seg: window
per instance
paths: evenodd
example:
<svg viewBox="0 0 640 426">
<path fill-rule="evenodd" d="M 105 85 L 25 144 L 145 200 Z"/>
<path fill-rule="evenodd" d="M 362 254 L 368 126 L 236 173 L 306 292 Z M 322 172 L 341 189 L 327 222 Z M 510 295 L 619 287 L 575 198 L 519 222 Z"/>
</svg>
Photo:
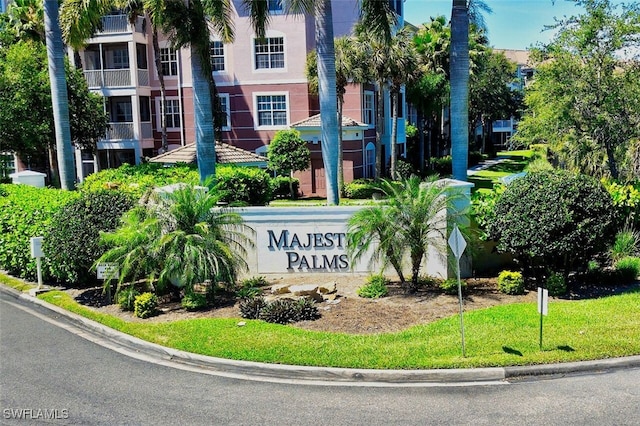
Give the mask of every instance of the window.
<svg viewBox="0 0 640 426">
<path fill-rule="evenodd" d="M 212 71 L 217 72 L 224 71 L 225 69 L 224 44 L 220 41 L 212 41 L 210 48 L 210 58 L 212 67 Z"/>
<path fill-rule="evenodd" d="M 365 151 L 365 162 L 364 177 L 371 178 L 375 177 L 375 145 L 371 142 L 367 144 Z"/>
<path fill-rule="evenodd" d="M 363 122 L 371 126 L 375 126 L 375 110 L 374 93 L 370 91 L 365 91 L 363 97 Z"/>
<path fill-rule="evenodd" d="M 230 111 L 229 94 L 223 93 L 219 93 L 218 96 L 220 108 L 220 113 L 224 113 L 225 117 L 222 121 L 222 131 L 229 131 L 231 128 Z"/>
<path fill-rule="evenodd" d="M 140 96 L 139 98 L 140 114 L 140 121 L 143 122 L 151 122 L 151 118 L 150 97 L 146 96 Z"/>
<path fill-rule="evenodd" d="M 168 128 L 179 129 L 181 126 L 181 122 L 180 105 L 178 99 L 168 99 L 165 104 L 165 113 L 166 127 Z"/>
<path fill-rule="evenodd" d="M 111 122 L 120 123 L 128 123 L 133 122 L 132 105 L 131 97 L 126 97 L 112 97 L 108 98 L 110 117 Z"/>
<path fill-rule="evenodd" d="M 256 99 L 258 126 L 287 126 L 287 95 L 258 95 Z"/>
<path fill-rule="evenodd" d="M 256 39 L 254 48 L 255 56 L 255 69 L 279 69 L 285 67 L 284 58 L 284 37 L 270 37 L 261 42 Z"/>
<path fill-rule="evenodd" d="M 113 69 L 125 69 L 129 68 L 129 64 L 128 51 L 123 49 L 121 50 L 115 50 L 112 52 L 113 58 Z"/>
<path fill-rule="evenodd" d="M 11 153 L 0 153 L 0 179 L 8 179 L 10 174 L 15 173 L 16 171 L 15 156 Z"/>
<path fill-rule="evenodd" d="M 168 76 L 178 76 L 177 56 L 175 50 L 168 48 L 160 48 L 160 54 L 161 70 L 163 75 Z"/>
</svg>

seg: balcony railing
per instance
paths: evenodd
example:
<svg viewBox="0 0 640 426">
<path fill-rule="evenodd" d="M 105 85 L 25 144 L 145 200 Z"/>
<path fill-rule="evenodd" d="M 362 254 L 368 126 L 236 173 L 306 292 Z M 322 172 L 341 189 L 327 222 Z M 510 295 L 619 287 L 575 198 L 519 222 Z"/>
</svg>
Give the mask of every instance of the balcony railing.
<svg viewBox="0 0 640 426">
<path fill-rule="evenodd" d="M 141 125 L 141 130 L 142 138 L 144 139 L 148 139 L 153 138 L 153 130 L 152 123 L 150 122 L 142 122 Z"/>
<path fill-rule="evenodd" d="M 108 15 L 101 18 L 102 26 L 101 33 L 122 33 L 130 31 L 128 15 Z"/>
<path fill-rule="evenodd" d="M 130 122 L 110 122 L 105 139 L 108 140 L 134 140 L 134 123 Z"/>
<path fill-rule="evenodd" d="M 104 70 L 85 70 L 84 74 L 90 89 L 93 89 L 105 87 L 131 87 L 131 71 L 128 69 L 106 69 Z M 147 73 L 147 86 L 148 84 L 148 71 Z"/>
<path fill-rule="evenodd" d="M 512 128 L 512 124 L 510 120 L 497 120 L 493 122 L 493 130 L 496 131 L 499 129 L 503 130 L 508 129 L 510 130 Z"/>
<path fill-rule="evenodd" d="M 149 86 L 149 74 L 148 70 L 143 69 L 139 69 L 138 72 L 138 86 Z"/>
</svg>

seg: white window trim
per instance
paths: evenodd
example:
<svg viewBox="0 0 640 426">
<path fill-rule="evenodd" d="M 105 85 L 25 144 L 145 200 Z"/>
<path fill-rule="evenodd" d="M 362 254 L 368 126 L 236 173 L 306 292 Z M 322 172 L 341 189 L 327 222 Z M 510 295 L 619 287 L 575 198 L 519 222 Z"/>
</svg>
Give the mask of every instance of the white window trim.
<svg viewBox="0 0 640 426">
<path fill-rule="evenodd" d="M 231 116 L 230 99 L 230 95 L 227 93 L 218 93 L 219 98 L 225 98 L 226 100 L 226 111 L 225 109 L 226 117 L 226 125 L 222 126 L 222 131 L 230 131 L 231 129 Z"/>
<path fill-rule="evenodd" d="M 375 128 L 376 124 L 376 115 L 377 115 L 375 102 L 376 100 L 375 91 L 365 90 L 363 91 L 362 106 L 363 122 L 368 125 L 370 129 Z M 371 118 L 371 123 L 367 123 L 365 119 L 365 98 L 371 96 L 372 111 Z"/>
<path fill-rule="evenodd" d="M 280 68 L 269 68 L 257 69 L 256 62 L 256 44 L 257 38 L 255 35 L 252 37 L 251 48 L 250 52 L 251 56 L 252 72 L 260 74 L 263 73 L 284 73 L 288 71 L 287 38 L 284 33 L 277 31 L 267 31 L 264 38 L 283 38 L 283 44 L 284 67 Z"/>
<path fill-rule="evenodd" d="M 253 110 L 254 130 L 276 130 L 287 129 L 290 123 L 290 96 L 288 91 L 282 92 L 253 92 Z M 258 96 L 280 96 L 283 95 L 286 97 L 286 125 L 279 125 L 259 126 Z"/>
<path fill-rule="evenodd" d="M 227 45 L 223 42 L 220 40 L 216 39 L 212 39 L 211 42 L 222 42 L 223 50 L 224 70 L 220 71 L 213 71 L 214 76 L 215 75 L 223 75 L 227 73 L 228 65 L 228 58 L 227 56 L 228 52 Z"/>
<path fill-rule="evenodd" d="M 163 75 L 164 79 L 173 80 L 179 80 L 181 72 L 180 67 L 180 49 L 175 49 L 177 66 L 177 75 Z M 156 64 L 155 57 L 155 52 L 152 52 L 152 58 L 153 66 L 155 73 L 154 78 L 157 79 L 158 71 Z M 160 41 L 159 45 L 159 49 L 171 49 L 171 46 L 167 42 L 161 43 Z"/>
<path fill-rule="evenodd" d="M 162 131 L 161 112 L 161 97 L 155 97 L 156 113 L 156 129 L 159 133 Z M 183 124 L 183 118 L 182 104 L 180 101 L 179 97 L 167 97 L 166 100 L 169 101 L 178 101 L 178 104 L 181 124 Z M 182 127 L 167 127 L 167 131 L 180 131 Z"/>
</svg>

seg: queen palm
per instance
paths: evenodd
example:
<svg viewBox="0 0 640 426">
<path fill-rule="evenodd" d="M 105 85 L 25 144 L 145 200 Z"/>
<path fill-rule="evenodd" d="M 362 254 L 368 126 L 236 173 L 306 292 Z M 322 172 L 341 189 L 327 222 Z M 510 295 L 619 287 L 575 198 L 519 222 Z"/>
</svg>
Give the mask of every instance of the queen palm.
<svg viewBox="0 0 640 426">
<path fill-rule="evenodd" d="M 320 103 L 322 152 L 327 186 L 327 205 L 339 205 L 338 165 L 338 153 L 341 148 L 339 144 L 338 129 L 336 78 L 335 55 L 332 8 L 331 0 L 289 0 L 288 5 L 288 11 L 297 13 L 301 12 L 312 14 L 315 18 L 316 40 L 318 59 L 318 82 Z M 362 0 L 360 4 L 361 18 L 372 30 L 390 37 L 390 11 L 388 2 L 375 0 Z"/>
<path fill-rule="evenodd" d="M 59 14 L 59 4 L 57 0 L 44 0 L 45 38 L 46 40 L 53 109 L 57 156 L 60 185 L 62 189 L 71 190 L 75 189 L 75 172 L 70 130 L 68 97 L 64 62 L 65 50 L 63 45 L 60 27 L 58 18 Z"/>
<path fill-rule="evenodd" d="M 469 62 L 469 25 L 468 0 L 453 0 L 451 28 L 450 73 L 451 77 L 450 104 L 451 136 L 452 158 L 453 178 L 463 181 L 467 181 L 468 153 L 468 126 Z"/>
</svg>

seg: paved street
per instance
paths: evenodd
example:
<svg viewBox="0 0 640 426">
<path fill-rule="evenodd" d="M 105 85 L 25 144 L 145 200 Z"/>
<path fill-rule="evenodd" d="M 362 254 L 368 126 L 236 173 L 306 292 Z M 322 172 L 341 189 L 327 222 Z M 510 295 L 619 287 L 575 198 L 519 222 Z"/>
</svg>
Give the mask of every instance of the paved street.
<svg viewBox="0 0 640 426">
<path fill-rule="evenodd" d="M 640 416 L 640 370 L 636 369 L 541 380 L 537 379 L 507 384 L 472 386 L 407 387 L 401 388 L 318 386 L 268 383 L 232 379 L 176 369 L 132 358 L 95 344 L 49 321 L 54 320 L 67 325 L 66 320 L 42 308 L 0 293 L 0 424 L 42 424 L 47 415 L 54 418 L 45 422 L 56 424 L 109 425 L 120 424 L 147 425 L 249 424 L 378 425 L 401 424 L 511 424 L 636 425 Z M 28 420 L 15 420 L 20 415 Z"/>
</svg>

